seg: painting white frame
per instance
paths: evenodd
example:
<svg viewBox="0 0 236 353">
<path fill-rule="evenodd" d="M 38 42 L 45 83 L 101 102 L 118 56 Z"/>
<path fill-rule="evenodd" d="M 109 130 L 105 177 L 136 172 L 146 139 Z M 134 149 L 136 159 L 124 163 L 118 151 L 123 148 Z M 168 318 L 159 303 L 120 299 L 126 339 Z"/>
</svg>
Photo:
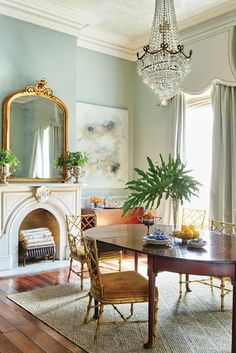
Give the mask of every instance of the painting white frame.
<svg viewBox="0 0 236 353">
<path fill-rule="evenodd" d="M 124 188 L 128 180 L 128 110 L 77 102 L 76 135 L 76 150 L 89 152 L 90 157 L 89 162 L 86 168 L 86 172 L 83 178 L 84 183 L 87 188 L 99 188 L 103 189 L 112 188 Z"/>
</svg>

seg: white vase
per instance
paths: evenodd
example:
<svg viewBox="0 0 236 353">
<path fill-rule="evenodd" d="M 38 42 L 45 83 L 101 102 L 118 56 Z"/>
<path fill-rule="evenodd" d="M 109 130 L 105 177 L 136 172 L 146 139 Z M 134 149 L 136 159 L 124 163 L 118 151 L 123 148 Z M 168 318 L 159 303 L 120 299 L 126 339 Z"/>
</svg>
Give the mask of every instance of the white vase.
<svg viewBox="0 0 236 353">
<path fill-rule="evenodd" d="M 5 165 L 0 165 L 0 175 L 1 183 L 4 184 L 8 184 L 7 180 L 7 176 L 8 178 L 11 174 L 10 169 L 10 165 L 8 164 L 3 164 Z"/>
<path fill-rule="evenodd" d="M 79 178 L 83 176 L 85 172 L 86 171 L 82 170 L 82 167 L 77 165 L 74 165 L 71 169 L 70 171 L 71 175 L 75 177 L 75 182 L 73 182 L 78 184 L 79 182 Z"/>
</svg>

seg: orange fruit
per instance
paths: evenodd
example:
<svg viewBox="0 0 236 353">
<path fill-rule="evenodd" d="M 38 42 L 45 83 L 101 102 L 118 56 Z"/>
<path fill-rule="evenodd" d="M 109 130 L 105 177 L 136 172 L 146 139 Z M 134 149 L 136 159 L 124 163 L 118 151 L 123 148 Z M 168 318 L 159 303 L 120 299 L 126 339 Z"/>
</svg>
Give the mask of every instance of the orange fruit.
<svg viewBox="0 0 236 353">
<path fill-rule="evenodd" d="M 174 236 L 176 237 L 180 237 L 181 232 L 179 231 L 174 231 Z"/>
<path fill-rule="evenodd" d="M 193 233 L 196 229 L 196 226 L 194 225 L 189 225 L 189 229 L 193 231 Z"/>
<path fill-rule="evenodd" d="M 193 234 L 193 238 L 198 238 L 200 236 L 200 232 L 198 231 L 194 231 Z"/>
<path fill-rule="evenodd" d="M 190 230 L 185 231 L 185 233 L 186 239 L 190 239 L 193 238 L 193 231 L 189 229 Z"/>
<path fill-rule="evenodd" d="M 180 233 L 179 237 L 183 239 L 187 238 L 186 237 L 186 236 L 185 232 L 180 232 Z"/>
<path fill-rule="evenodd" d="M 182 225 L 181 228 L 181 232 L 186 232 L 189 228 L 190 227 L 186 225 Z"/>
</svg>

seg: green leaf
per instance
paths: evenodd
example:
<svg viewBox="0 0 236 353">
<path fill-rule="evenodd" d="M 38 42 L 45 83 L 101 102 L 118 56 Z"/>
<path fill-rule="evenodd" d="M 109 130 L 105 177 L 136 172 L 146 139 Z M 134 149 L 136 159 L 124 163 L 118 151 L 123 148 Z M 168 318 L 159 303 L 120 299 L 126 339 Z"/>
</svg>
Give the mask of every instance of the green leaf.
<svg viewBox="0 0 236 353">
<path fill-rule="evenodd" d="M 134 208 L 143 206 L 145 210 L 155 207 L 158 208 L 162 198 L 168 199 L 169 198 L 178 198 L 182 204 L 184 200 L 190 200 L 191 196 L 198 196 L 199 188 L 201 184 L 188 174 L 193 171 L 189 170 L 186 170 L 186 164 L 182 163 L 179 153 L 175 159 L 169 154 L 167 163 L 160 153 L 160 164 L 154 164 L 150 157 L 147 157 L 148 168 L 147 172 L 136 167 L 134 170 L 137 174 L 137 178 L 128 182 L 126 185 L 126 189 L 130 190 L 131 193 L 128 199 L 124 204 L 123 211 L 123 216 L 125 214 Z"/>
</svg>

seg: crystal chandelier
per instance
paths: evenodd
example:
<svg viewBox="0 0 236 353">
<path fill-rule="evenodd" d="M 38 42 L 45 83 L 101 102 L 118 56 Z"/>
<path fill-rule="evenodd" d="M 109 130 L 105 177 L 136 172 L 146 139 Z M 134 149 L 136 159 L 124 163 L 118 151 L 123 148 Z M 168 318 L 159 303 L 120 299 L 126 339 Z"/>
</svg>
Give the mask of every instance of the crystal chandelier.
<svg viewBox="0 0 236 353">
<path fill-rule="evenodd" d="M 137 52 L 138 62 L 138 66 L 137 70 L 143 81 L 146 84 L 158 94 L 162 105 L 166 105 L 168 100 L 177 93 L 184 78 L 191 70 L 191 61 L 192 49 L 187 56 L 184 52 L 184 46 L 179 44 L 178 41 L 177 25 L 174 4 L 173 0 L 156 0 L 155 7 L 155 11 L 149 42 L 149 44 L 143 47 L 144 54 L 141 57 Z"/>
</svg>

